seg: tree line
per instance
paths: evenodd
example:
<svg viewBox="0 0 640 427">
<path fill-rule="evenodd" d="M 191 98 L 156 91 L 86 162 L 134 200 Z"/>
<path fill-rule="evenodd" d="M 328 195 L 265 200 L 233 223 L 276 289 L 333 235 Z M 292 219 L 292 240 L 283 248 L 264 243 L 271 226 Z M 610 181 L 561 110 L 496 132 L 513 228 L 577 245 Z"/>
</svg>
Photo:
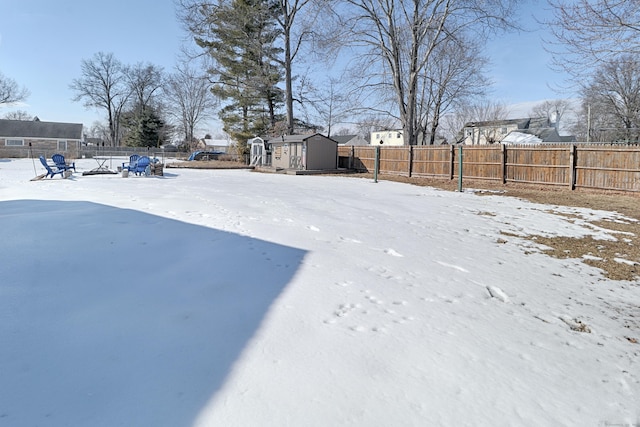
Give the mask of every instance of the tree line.
<svg viewBox="0 0 640 427">
<path fill-rule="evenodd" d="M 193 43 L 187 50 L 189 61 L 170 74 L 151 64 L 122 65 L 112 54 L 101 52 L 82 62 L 82 75 L 71 83 L 77 101 L 106 112 L 108 141 L 115 145 L 156 145 L 168 139 L 171 132 L 178 131 L 185 142 L 193 141 L 196 126 L 216 112 L 226 133 L 239 144 L 256 135 L 276 136 L 316 130 L 331 136 L 338 124 L 347 125 L 350 132 L 365 135 L 380 129 L 402 129 L 408 144 L 434 144 L 442 134 L 452 140 L 465 122 L 506 119 L 509 109 L 489 97 L 490 78 L 484 70 L 489 61 L 483 48 L 494 35 L 518 29 L 513 19 L 521 3 L 515 0 L 175 0 L 178 17 Z M 580 140 L 637 140 L 640 121 L 640 26 L 640 11 L 634 3 L 609 0 L 548 0 L 554 15 L 540 24 L 549 29 L 548 51 L 552 54 L 553 66 L 566 72 L 570 92 L 578 95 L 582 102 L 571 130 Z M 568 101 L 560 99 L 538 105 L 531 113 L 553 117 L 558 121 L 570 110 Z M 0 75 L 0 104 L 6 90 Z"/>
</svg>

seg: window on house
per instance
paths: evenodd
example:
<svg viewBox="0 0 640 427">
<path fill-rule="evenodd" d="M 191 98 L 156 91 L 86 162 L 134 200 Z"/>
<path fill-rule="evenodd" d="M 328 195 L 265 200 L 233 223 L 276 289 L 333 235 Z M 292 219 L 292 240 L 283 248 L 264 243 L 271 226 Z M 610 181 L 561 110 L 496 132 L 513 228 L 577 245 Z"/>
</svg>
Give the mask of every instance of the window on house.
<svg viewBox="0 0 640 427">
<path fill-rule="evenodd" d="M 401 133 L 397 133 L 397 137 L 398 139 L 401 138 Z"/>
<path fill-rule="evenodd" d="M 58 140 L 58 150 L 61 151 L 67 151 L 67 140 Z"/>
<path fill-rule="evenodd" d="M 466 132 L 466 136 L 472 136 L 473 133 L 471 129 L 467 129 Z"/>
<path fill-rule="evenodd" d="M 7 139 L 5 143 L 6 146 L 22 146 L 24 145 L 24 141 L 21 139 Z"/>
<path fill-rule="evenodd" d="M 504 127 L 502 129 L 501 127 L 501 132 L 503 135 L 507 133 L 507 129 L 508 128 Z"/>
<path fill-rule="evenodd" d="M 376 134 L 376 139 L 380 139 L 380 134 Z"/>
</svg>

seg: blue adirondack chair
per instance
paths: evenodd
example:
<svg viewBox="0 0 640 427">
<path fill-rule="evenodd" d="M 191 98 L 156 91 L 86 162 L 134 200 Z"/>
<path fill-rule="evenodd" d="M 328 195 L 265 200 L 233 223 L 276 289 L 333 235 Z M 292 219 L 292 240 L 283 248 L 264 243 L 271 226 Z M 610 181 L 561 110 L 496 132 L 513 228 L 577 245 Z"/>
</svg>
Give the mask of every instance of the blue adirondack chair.
<svg viewBox="0 0 640 427">
<path fill-rule="evenodd" d="M 138 154 L 134 154 L 129 157 L 129 162 L 124 162 L 122 165 L 122 170 L 126 169 L 130 172 L 135 172 L 137 162 L 140 157 Z"/>
<path fill-rule="evenodd" d="M 75 166 L 75 162 L 68 164 L 67 164 L 65 159 L 63 155 L 61 154 L 53 154 L 52 159 L 55 164 L 58 168 L 59 169 L 65 170 L 69 170 L 73 169 L 74 173 L 76 170 Z"/>
<path fill-rule="evenodd" d="M 45 168 L 47 171 L 46 177 L 48 177 L 53 178 L 55 174 L 60 174 L 62 178 L 62 176 L 64 172 L 64 169 L 60 169 L 55 165 L 49 165 L 44 157 L 45 156 L 40 156 L 39 158 L 42 164 Z M 52 169 L 55 168 L 56 170 Z"/>
<path fill-rule="evenodd" d="M 138 175 L 146 174 L 146 169 L 151 166 L 150 165 L 150 158 L 147 156 L 142 156 L 137 160 L 134 172 L 137 176 Z"/>
</svg>

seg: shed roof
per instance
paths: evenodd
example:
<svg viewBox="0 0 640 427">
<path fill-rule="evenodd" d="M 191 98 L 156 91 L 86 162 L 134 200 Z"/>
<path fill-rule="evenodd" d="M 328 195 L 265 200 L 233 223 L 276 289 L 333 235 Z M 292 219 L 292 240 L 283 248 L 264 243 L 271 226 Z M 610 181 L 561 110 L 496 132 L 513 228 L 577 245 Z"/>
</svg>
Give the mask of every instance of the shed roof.
<svg viewBox="0 0 640 427">
<path fill-rule="evenodd" d="M 39 138 L 62 139 L 71 139 L 82 140 L 82 131 L 83 125 L 75 123 L 48 122 L 38 121 L 8 120 L 0 119 L 0 137 L 7 138 Z"/>
<path fill-rule="evenodd" d="M 313 137 L 320 137 L 325 139 L 329 141 L 336 142 L 335 140 L 319 133 L 314 134 L 296 135 L 284 135 L 280 137 L 274 137 L 267 139 L 263 139 L 271 143 L 290 143 L 303 142 Z"/>
</svg>

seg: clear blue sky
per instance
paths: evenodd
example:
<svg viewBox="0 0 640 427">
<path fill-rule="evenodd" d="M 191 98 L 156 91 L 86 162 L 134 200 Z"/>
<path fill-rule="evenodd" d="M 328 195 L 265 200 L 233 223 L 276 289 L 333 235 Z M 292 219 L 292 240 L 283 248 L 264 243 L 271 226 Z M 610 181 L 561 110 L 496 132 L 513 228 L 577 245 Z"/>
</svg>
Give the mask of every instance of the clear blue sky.
<svg viewBox="0 0 640 427">
<path fill-rule="evenodd" d="M 80 78 L 81 60 L 90 58 L 97 52 L 113 53 L 115 57 L 125 64 L 150 63 L 164 67 L 166 71 L 172 71 L 184 35 L 176 18 L 173 2 L 169 0 L 112 0 L 104 2 L 81 0 L 0 0 L 0 71 L 6 76 L 12 78 L 32 92 L 26 104 L 17 108 L 37 116 L 44 121 L 58 121 L 82 123 L 89 127 L 95 120 L 103 120 L 103 112 L 85 109 L 81 103 L 72 102 L 73 92 L 68 88 L 74 78 Z M 4 107 L 0 112 L 0 117 L 9 111 Z"/>
<path fill-rule="evenodd" d="M 27 111 L 31 115 L 37 115 L 41 120 L 81 123 L 88 127 L 96 120 L 103 121 L 104 115 L 101 111 L 87 110 L 79 103 L 72 102 L 73 92 L 68 88 L 73 79 L 80 77 L 81 60 L 90 58 L 97 52 L 113 53 L 117 59 L 126 64 L 144 63 L 149 62 L 171 71 L 175 63 L 185 36 L 176 18 L 174 4 L 172 0 L 112 0 L 108 2 L 96 2 L 84 0 L 0 0 L 0 71 L 29 89 L 31 94 L 25 105 L 14 108 Z M 535 103 L 545 99 L 566 97 L 555 93 L 548 87 L 562 82 L 562 77 L 549 70 L 549 56 L 542 47 L 541 36 L 545 33 L 540 31 L 502 36 L 487 47 L 493 62 L 490 71 L 494 81 L 493 96 L 506 104 Z M 528 4 L 517 19 L 534 28 L 531 13 L 541 14 L 546 4 L 543 0 Z M 0 117 L 12 110 L 0 107 Z M 523 112 L 513 111 L 519 117 L 527 113 L 522 107 Z M 214 132 L 220 129 L 209 129 Z"/>
</svg>

